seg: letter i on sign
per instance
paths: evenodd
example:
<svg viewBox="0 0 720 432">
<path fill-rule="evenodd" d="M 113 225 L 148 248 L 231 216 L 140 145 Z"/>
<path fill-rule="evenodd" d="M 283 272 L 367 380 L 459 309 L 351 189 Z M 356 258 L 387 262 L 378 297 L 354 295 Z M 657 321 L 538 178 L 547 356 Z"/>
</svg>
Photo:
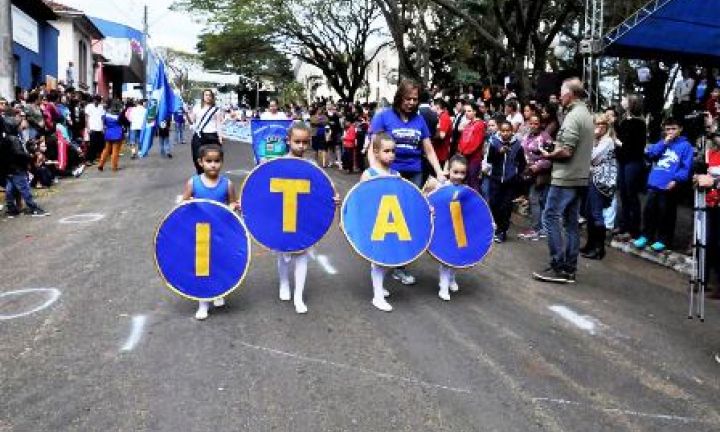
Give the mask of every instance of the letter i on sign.
<svg viewBox="0 0 720 432">
<path fill-rule="evenodd" d="M 461 204 L 457 199 L 458 192 L 455 192 L 452 200 L 449 205 L 450 205 L 450 211 L 455 237 L 458 248 L 464 248 L 468 245 Z"/>
<path fill-rule="evenodd" d="M 211 230 L 210 224 L 206 223 L 196 223 L 195 241 L 196 245 L 195 252 L 195 275 L 198 277 L 203 277 L 210 276 L 210 252 Z"/>
<path fill-rule="evenodd" d="M 270 182 L 270 192 L 275 193 L 281 193 L 283 196 L 283 232 L 288 232 L 293 233 L 297 232 L 298 194 L 310 194 L 310 181 L 293 179 L 272 178 Z"/>
</svg>

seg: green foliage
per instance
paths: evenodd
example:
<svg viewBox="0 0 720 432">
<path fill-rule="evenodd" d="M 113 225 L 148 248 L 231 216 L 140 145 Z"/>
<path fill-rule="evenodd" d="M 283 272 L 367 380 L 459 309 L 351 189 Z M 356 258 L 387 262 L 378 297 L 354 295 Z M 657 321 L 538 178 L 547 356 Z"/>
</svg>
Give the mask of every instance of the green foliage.
<svg viewBox="0 0 720 432">
<path fill-rule="evenodd" d="M 280 105 L 283 106 L 293 104 L 304 104 L 307 102 L 305 96 L 305 87 L 300 83 L 296 81 L 292 81 L 282 86 L 279 93 L 278 98 Z"/>
</svg>

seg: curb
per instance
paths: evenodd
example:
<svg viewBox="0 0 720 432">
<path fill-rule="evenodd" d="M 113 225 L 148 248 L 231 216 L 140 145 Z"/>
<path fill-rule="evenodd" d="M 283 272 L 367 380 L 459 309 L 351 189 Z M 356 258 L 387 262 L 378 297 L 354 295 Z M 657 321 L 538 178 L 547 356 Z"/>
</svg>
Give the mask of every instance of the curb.
<svg viewBox="0 0 720 432">
<path fill-rule="evenodd" d="M 610 243 L 610 247 L 626 253 L 674 270 L 688 276 L 692 276 L 693 262 L 692 257 L 675 251 L 669 251 L 658 253 L 653 252 L 645 249 L 641 250 L 636 248 L 629 242 L 620 241 L 613 239 Z"/>
</svg>

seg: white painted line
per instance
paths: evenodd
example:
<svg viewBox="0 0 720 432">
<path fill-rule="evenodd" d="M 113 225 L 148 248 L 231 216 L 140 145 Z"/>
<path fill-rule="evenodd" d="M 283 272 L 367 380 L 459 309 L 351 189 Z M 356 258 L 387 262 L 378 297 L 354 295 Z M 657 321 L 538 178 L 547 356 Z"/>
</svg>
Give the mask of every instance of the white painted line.
<svg viewBox="0 0 720 432">
<path fill-rule="evenodd" d="M 44 292 L 47 298 L 45 302 L 29 310 L 20 313 L 7 315 L 3 314 L 0 314 L 0 320 L 8 320 L 26 316 L 42 310 L 48 307 L 55 302 L 59 298 L 61 294 L 60 290 L 53 288 L 32 288 L 30 289 L 26 289 L 0 293 L 0 298 L 15 296 L 20 296 L 31 293 Z"/>
<path fill-rule="evenodd" d="M 447 386 L 426 382 L 412 378 L 402 377 L 365 368 L 318 358 L 309 357 L 298 354 L 283 351 L 271 348 L 251 344 L 244 342 L 240 342 L 241 345 L 254 350 L 273 354 L 289 358 L 296 360 L 344 369 L 375 376 L 375 377 L 388 380 L 399 381 L 424 387 L 444 390 L 457 393 L 470 394 L 474 393 L 470 389 Z"/>
<path fill-rule="evenodd" d="M 132 319 L 132 327 L 130 335 L 125 343 L 120 350 L 125 352 L 133 350 L 140 340 L 144 326 L 146 322 L 147 317 L 144 315 L 135 315 Z"/>
<path fill-rule="evenodd" d="M 97 222 L 105 218 L 105 215 L 100 213 L 86 213 L 84 214 L 79 214 L 63 218 L 58 221 L 61 224 L 75 224 L 90 223 Z"/>
<path fill-rule="evenodd" d="M 176 198 L 175 202 L 176 204 L 180 204 L 183 200 L 183 195 L 177 195 Z"/>
<path fill-rule="evenodd" d="M 609 408 L 599 407 L 598 409 L 607 413 L 612 413 L 638 417 L 650 418 L 653 419 L 675 421 L 686 423 L 697 422 L 704 422 L 703 420 L 695 418 L 689 417 L 666 414 L 649 413 L 632 410 L 616 408 Z M 533 398 L 533 403 L 544 402 L 561 405 L 576 406 L 585 406 L 592 407 L 582 403 L 563 399 L 545 398 Z"/>
<path fill-rule="evenodd" d="M 316 261 L 322 266 L 326 273 L 333 275 L 337 274 L 338 272 L 330 262 L 328 257 L 324 255 L 318 255 Z"/>
<path fill-rule="evenodd" d="M 250 170 L 242 169 L 237 169 L 233 170 L 230 170 L 226 171 L 226 174 L 235 175 L 240 175 L 238 176 L 247 175 L 250 173 Z"/>
<path fill-rule="evenodd" d="M 596 326 L 597 320 L 587 315 L 580 315 L 565 306 L 559 305 L 555 305 L 547 307 L 562 318 L 568 321 L 582 330 L 586 331 L 592 335 L 596 335 Z"/>
</svg>

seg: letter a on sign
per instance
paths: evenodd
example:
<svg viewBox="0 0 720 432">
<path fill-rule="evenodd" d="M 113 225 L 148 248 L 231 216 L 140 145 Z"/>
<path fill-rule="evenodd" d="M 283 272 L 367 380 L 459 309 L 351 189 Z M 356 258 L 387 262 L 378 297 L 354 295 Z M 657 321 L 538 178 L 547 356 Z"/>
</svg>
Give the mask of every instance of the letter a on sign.
<svg viewBox="0 0 720 432">
<path fill-rule="evenodd" d="M 386 234 L 395 233 L 400 241 L 411 241 L 412 239 L 403 213 L 399 203 L 397 195 L 383 195 L 379 207 L 378 212 L 371 236 L 371 241 L 381 241 L 385 240 Z"/>
<path fill-rule="evenodd" d="M 298 194 L 310 194 L 310 181 L 306 180 L 276 178 L 272 178 L 270 182 L 270 192 L 277 193 L 282 193 L 283 197 L 283 232 L 295 233 L 297 230 Z"/>
</svg>

